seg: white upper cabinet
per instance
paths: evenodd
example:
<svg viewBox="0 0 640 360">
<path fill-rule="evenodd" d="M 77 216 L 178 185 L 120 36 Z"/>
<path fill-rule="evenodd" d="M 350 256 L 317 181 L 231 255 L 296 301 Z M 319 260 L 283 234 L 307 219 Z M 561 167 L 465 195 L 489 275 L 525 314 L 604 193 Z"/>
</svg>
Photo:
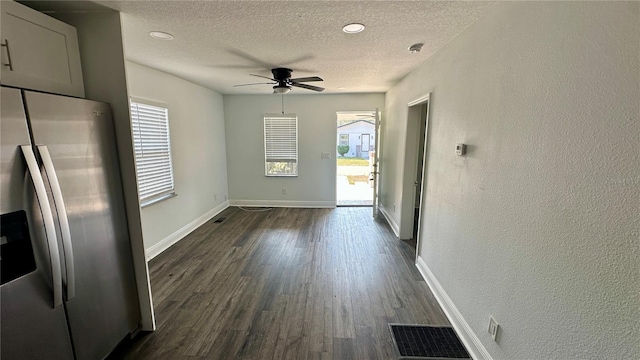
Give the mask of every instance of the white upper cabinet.
<svg viewBox="0 0 640 360">
<path fill-rule="evenodd" d="M 1 23 L 0 37 L 2 46 L 1 51 L 1 73 L 0 82 L 4 85 L 13 86 L 79 97 L 84 97 L 84 89 L 76 29 L 72 26 L 18 3 L 11 1 L 0 1 Z"/>
</svg>

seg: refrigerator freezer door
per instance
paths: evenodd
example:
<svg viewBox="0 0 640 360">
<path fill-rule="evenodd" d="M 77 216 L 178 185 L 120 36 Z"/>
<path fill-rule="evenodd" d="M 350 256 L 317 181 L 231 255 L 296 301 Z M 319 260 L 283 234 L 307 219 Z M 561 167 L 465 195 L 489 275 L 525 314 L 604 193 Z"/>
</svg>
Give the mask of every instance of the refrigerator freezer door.
<svg viewBox="0 0 640 360">
<path fill-rule="evenodd" d="M 14 271 L 5 267 L 5 260 L 16 265 L 23 261 L 14 261 L 16 256 L 22 257 L 24 261 L 35 261 L 36 269 L 24 275 L 24 269 L 14 269 L 21 272 L 16 276 L 0 286 L 1 321 L 0 336 L 0 358 L 4 360 L 19 359 L 74 359 L 63 305 L 53 307 L 54 301 L 51 270 L 51 264 L 43 216 L 35 199 L 34 186 L 26 172 L 26 165 L 20 146 L 30 144 L 28 129 L 20 90 L 2 87 L 1 91 L 0 124 L 0 212 L 2 220 L 2 243 L 0 256 L 3 270 Z"/>
<path fill-rule="evenodd" d="M 115 138 L 109 105 L 92 101 L 25 91 L 25 99 L 35 145 L 46 145 L 55 171 L 66 209 L 73 248 L 73 262 L 75 269 L 75 296 L 65 304 L 77 360 L 104 358 L 130 332 L 138 326 L 140 318 L 130 245 L 128 234 L 119 166 L 116 149 Z"/>
<path fill-rule="evenodd" d="M 24 176 L 26 169 L 26 165 L 21 155 L 20 145 L 27 145 L 31 144 L 20 90 L 2 87 L 0 97 L 2 101 L 0 133 L 1 138 L 0 145 L 0 213 L 7 213 L 23 209 L 23 199 L 22 199 Z"/>
</svg>

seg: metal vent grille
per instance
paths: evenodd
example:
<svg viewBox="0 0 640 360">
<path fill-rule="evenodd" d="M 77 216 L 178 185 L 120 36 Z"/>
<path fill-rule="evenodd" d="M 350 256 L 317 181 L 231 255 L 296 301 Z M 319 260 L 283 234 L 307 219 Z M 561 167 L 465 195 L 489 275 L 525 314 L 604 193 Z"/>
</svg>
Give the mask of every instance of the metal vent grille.
<svg viewBox="0 0 640 360">
<path fill-rule="evenodd" d="M 395 324 L 389 324 L 393 339 L 398 351 L 400 359 L 470 359 L 470 356 L 460 341 L 452 328 L 447 326 L 410 325 Z"/>
</svg>

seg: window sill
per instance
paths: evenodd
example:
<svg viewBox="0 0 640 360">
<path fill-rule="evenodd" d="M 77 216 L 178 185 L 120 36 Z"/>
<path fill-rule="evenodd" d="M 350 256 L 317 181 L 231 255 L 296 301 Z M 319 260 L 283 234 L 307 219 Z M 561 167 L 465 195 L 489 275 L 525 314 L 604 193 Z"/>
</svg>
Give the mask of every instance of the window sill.
<svg viewBox="0 0 640 360">
<path fill-rule="evenodd" d="M 175 193 L 169 193 L 153 199 L 145 201 L 146 202 L 141 203 L 141 208 L 145 208 L 146 207 L 157 203 L 163 201 L 177 196 L 177 194 Z"/>
</svg>

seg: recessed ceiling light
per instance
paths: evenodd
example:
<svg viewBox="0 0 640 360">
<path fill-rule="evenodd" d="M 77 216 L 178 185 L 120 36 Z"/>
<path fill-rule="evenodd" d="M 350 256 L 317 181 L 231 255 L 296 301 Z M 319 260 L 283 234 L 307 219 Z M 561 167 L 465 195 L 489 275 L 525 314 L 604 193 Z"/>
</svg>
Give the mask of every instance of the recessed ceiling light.
<svg viewBox="0 0 640 360">
<path fill-rule="evenodd" d="M 336 89 L 340 90 L 344 90 L 347 88 L 345 87 L 339 87 Z"/>
<path fill-rule="evenodd" d="M 343 30 L 343 32 L 350 34 L 362 32 L 365 28 L 366 27 L 362 24 L 358 23 L 352 23 L 344 26 L 342 30 Z"/>
<path fill-rule="evenodd" d="M 153 31 L 149 33 L 150 36 L 156 39 L 163 40 L 170 40 L 174 39 L 174 36 L 168 33 L 159 31 Z"/>
</svg>

